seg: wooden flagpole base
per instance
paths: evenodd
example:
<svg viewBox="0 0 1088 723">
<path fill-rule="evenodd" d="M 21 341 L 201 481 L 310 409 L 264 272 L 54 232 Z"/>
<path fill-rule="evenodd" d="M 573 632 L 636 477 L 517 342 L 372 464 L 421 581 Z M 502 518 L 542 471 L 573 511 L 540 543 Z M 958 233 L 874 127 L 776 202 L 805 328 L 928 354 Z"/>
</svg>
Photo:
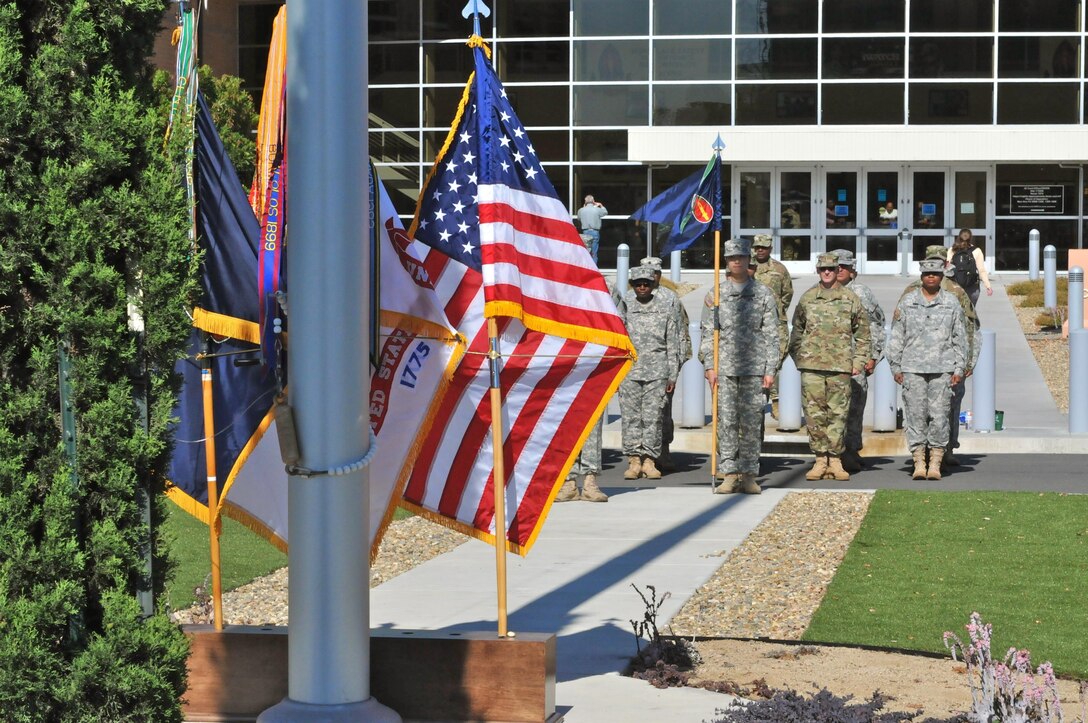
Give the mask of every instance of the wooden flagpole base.
<svg viewBox="0 0 1088 723">
<path fill-rule="evenodd" d="M 371 695 L 407 720 L 539 722 L 560 720 L 555 711 L 556 635 L 519 632 L 515 638 L 496 638 L 494 631 L 450 632 L 419 630 L 371 630 Z M 193 648 L 189 660 L 189 686 L 184 698 L 183 712 L 187 721 L 253 721 L 263 711 L 287 697 L 287 627 L 227 626 L 219 633 L 209 625 L 183 626 Z"/>
</svg>

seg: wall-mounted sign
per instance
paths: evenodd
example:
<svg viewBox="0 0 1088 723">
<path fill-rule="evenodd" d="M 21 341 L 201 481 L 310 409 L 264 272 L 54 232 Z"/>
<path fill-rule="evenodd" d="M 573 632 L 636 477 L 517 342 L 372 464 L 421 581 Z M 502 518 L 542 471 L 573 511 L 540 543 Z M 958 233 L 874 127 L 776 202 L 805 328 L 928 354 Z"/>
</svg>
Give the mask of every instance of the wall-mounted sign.
<svg viewBox="0 0 1088 723">
<path fill-rule="evenodd" d="M 1060 215 L 1064 213 L 1064 185 L 1010 185 L 1010 215 L 1048 214 Z"/>
<path fill-rule="evenodd" d="M 847 193 L 846 189 L 837 189 L 837 202 L 845 202 L 847 199 Z"/>
<path fill-rule="evenodd" d="M 884 204 L 887 200 L 887 189 L 877 189 L 877 201 Z"/>
<path fill-rule="evenodd" d="M 850 215 L 850 209 L 849 205 L 834 205 L 834 215 L 837 217 L 846 217 Z"/>
</svg>

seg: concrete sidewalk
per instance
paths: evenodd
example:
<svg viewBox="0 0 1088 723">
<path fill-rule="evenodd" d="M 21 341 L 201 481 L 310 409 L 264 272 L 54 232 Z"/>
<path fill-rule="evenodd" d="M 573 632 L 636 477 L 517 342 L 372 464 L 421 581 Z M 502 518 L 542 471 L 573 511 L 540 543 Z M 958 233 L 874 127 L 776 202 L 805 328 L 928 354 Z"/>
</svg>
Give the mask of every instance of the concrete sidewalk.
<svg viewBox="0 0 1088 723">
<path fill-rule="evenodd" d="M 1025 275 L 992 278 L 994 295 L 979 297 L 978 309 L 983 329 L 995 331 L 996 353 L 996 409 L 1004 410 L 1004 430 L 985 434 L 961 429 L 959 453 L 968 454 L 1009 453 L 1080 453 L 1088 446 L 1088 435 L 1069 435 L 1068 414 L 1057 407 L 1022 331 L 1005 286 L 1026 279 Z M 862 276 L 858 280 L 871 288 L 889 320 L 903 290 L 915 277 L 889 276 Z M 701 428 L 683 429 L 677 426 L 673 450 L 707 453 L 711 446 L 711 416 L 709 387 L 704 386 L 705 425 Z M 808 445 L 806 431 L 778 433 L 775 420 L 768 416 L 765 452 L 795 453 Z M 888 454 L 907 454 L 901 434 L 869 433 L 873 414 L 873 396 L 871 392 L 865 415 L 866 433 L 865 448 Z M 699 283 L 699 288 L 682 297 L 691 322 L 699 321 L 705 295 L 712 290 L 712 273 L 691 272 L 684 277 L 685 283 Z M 612 400 L 602 442 L 606 448 L 621 449 L 618 400 Z M 817 282 L 815 274 L 793 277 L 795 293 L 789 314 L 790 318 L 801 294 Z M 962 410 L 972 409 L 973 379 L 969 378 Z M 674 419 L 679 423 L 683 388 L 678 388 L 674 400 Z"/>
<path fill-rule="evenodd" d="M 658 596 L 669 594 L 659 614 L 660 629 L 719 567 L 725 558 L 788 492 L 774 489 L 760 496 L 714 496 L 703 489 L 647 488 L 618 491 L 606 504 L 554 504 L 538 541 L 526 558 L 508 557 L 508 595 L 509 629 L 516 632 L 554 632 L 557 636 L 557 710 L 570 722 L 599 723 L 603 721 L 641 722 L 710 720 L 716 709 L 728 705 L 731 697 L 702 690 L 683 688 L 657 690 L 647 683 L 619 675 L 636 649 L 631 620 L 641 620 L 646 607 L 632 586 L 655 586 Z M 452 551 L 371 590 L 371 623 L 374 628 L 386 627 L 452 631 L 496 630 L 496 602 L 493 547 L 472 540 Z"/>
</svg>

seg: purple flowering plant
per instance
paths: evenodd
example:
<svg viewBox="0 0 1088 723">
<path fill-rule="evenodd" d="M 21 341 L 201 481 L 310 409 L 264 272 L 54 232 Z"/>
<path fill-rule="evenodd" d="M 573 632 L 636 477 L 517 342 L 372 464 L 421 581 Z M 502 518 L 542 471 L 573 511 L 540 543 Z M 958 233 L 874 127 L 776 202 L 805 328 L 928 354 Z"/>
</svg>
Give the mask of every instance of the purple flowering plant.
<svg viewBox="0 0 1088 723">
<path fill-rule="evenodd" d="M 1044 662 L 1033 671 L 1029 651 L 1010 647 L 1000 662 L 991 656 L 992 624 L 982 622 L 979 612 L 973 612 L 966 627 L 970 643 L 966 646 L 954 632 L 944 632 L 943 640 L 954 660 L 962 660 L 967 665 L 973 705 L 967 716 L 972 723 L 990 723 L 995 720 L 1004 723 L 1062 723 L 1064 719 L 1060 704 L 1056 679 L 1051 662 Z"/>
</svg>

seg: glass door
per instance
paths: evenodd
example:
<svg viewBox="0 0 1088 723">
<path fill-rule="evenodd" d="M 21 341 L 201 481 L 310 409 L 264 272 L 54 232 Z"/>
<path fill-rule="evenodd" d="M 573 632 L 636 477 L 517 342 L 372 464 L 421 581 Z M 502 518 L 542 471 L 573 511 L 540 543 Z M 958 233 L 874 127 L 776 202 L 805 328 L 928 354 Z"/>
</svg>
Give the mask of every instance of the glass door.
<svg viewBox="0 0 1088 723">
<path fill-rule="evenodd" d="M 994 251 L 989 243 L 992 235 L 989 230 L 989 210 L 994 193 L 990 185 L 991 175 L 987 168 L 955 168 L 954 172 L 953 193 L 953 234 L 964 228 L 971 230 L 975 244 L 984 251 L 989 269 L 994 268 L 992 255 Z"/>
<path fill-rule="evenodd" d="M 858 265 L 858 272 L 864 274 L 895 274 L 901 270 L 901 252 L 898 234 L 900 230 L 899 215 L 901 200 L 899 192 L 900 182 L 900 167 L 884 169 L 865 169 L 864 207 L 861 211 L 864 224 L 860 230 Z"/>
<path fill-rule="evenodd" d="M 948 186 L 952 174 L 948 168 L 931 168 L 909 167 L 908 176 L 910 184 L 906 194 L 909 205 L 911 222 L 909 229 L 912 233 L 912 251 L 909 269 L 910 275 L 917 273 L 917 262 L 924 258 L 926 246 L 940 244 L 948 248 L 955 234 L 953 227 L 952 205 L 946 201 L 951 197 Z"/>
<path fill-rule="evenodd" d="M 830 168 L 824 170 L 822 176 L 823 220 L 823 249 L 829 251 L 840 249 L 851 250 L 857 258 L 860 254 L 858 241 L 860 237 L 859 230 L 859 201 L 858 186 L 859 172 L 855 170 L 837 169 Z M 817 260 L 818 250 L 813 256 L 813 263 Z"/>
<path fill-rule="evenodd" d="M 811 273 L 813 266 L 814 229 L 813 180 L 813 169 L 781 167 L 770 169 L 736 168 L 733 186 L 737 190 L 733 200 L 734 235 L 750 239 L 759 234 L 767 234 L 773 238 L 772 255 L 783 263 L 791 273 Z"/>
<path fill-rule="evenodd" d="M 814 261 L 812 256 L 813 244 L 813 173 L 811 169 L 777 168 L 776 173 L 778 206 L 776 211 L 779 222 L 775 245 L 778 257 L 791 273 L 811 273 Z"/>
</svg>

